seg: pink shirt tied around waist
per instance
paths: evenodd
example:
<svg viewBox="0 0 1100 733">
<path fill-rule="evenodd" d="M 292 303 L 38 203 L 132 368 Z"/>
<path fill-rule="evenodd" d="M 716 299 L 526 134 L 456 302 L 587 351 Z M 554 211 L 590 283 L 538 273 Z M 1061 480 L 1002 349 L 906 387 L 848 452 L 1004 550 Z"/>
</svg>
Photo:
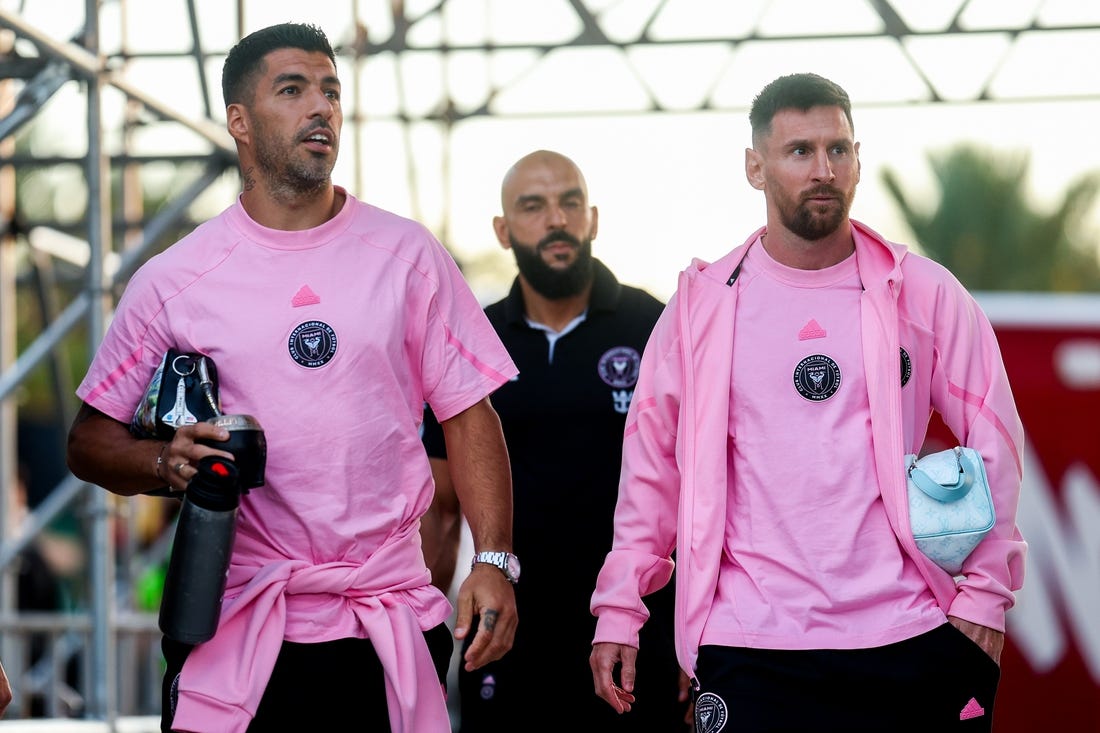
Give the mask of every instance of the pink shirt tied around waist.
<svg viewBox="0 0 1100 733">
<path fill-rule="evenodd" d="M 198 732 L 240 733 L 246 730 L 257 709 L 282 644 L 287 623 L 287 606 L 297 594 L 333 594 L 345 597 L 383 664 L 391 728 L 396 733 L 450 730 L 444 695 L 428 648 L 414 611 L 400 598 L 401 592 L 423 587 L 422 572 L 410 578 L 409 569 L 424 568 L 415 532 L 390 540 L 363 564 L 332 562 L 315 565 L 299 560 L 273 561 L 259 568 L 239 565 L 231 566 L 219 627 L 213 639 L 194 648 L 185 662 L 179 681 L 179 695 L 172 730 Z"/>
</svg>

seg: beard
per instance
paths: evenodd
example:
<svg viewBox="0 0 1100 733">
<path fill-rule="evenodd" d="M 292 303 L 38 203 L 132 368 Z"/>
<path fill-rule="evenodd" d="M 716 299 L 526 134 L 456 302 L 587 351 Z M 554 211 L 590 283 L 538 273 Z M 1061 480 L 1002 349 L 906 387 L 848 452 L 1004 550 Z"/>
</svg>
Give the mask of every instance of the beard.
<svg viewBox="0 0 1100 733">
<path fill-rule="evenodd" d="M 824 185 L 806 193 L 806 197 L 824 194 L 836 197 L 839 205 L 831 207 L 824 212 L 820 211 L 818 205 L 802 200 L 796 203 L 789 199 L 782 199 L 777 202 L 780 219 L 783 225 L 794 234 L 808 241 L 816 241 L 834 233 L 848 216 L 854 194 Z"/>
<path fill-rule="evenodd" d="M 564 230 L 557 230 L 547 235 L 534 246 L 524 244 L 516 240 L 509 232 L 509 239 L 519 272 L 537 293 L 551 300 L 555 300 L 570 297 L 581 293 L 592 280 L 594 270 L 591 249 L 592 239 L 587 239 L 582 242 Z M 555 269 L 545 262 L 542 255 L 543 250 L 551 244 L 562 240 L 572 245 L 576 252 L 576 260 L 565 269 Z"/>
<path fill-rule="evenodd" d="M 274 195 L 296 196 L 313 194 L 325 189 L 329 184 L 338 146 L 338 139 L 334 139 L 332 157 L 310 155 L 303 160 L 298 149 L 298 142 L 319 127 L 314 125 L 296 134 L 293 140 L 285 142 L 268 133 L 266 125 L 259 120 L 254 120 L 256 167 Z"/>
</svg>

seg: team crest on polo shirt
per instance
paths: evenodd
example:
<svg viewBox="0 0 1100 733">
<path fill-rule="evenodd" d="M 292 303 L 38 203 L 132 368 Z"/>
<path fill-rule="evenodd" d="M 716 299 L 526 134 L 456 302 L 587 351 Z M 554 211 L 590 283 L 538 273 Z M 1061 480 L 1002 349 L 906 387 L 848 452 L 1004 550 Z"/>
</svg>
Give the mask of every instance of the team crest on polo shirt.
<svg viewBox="0 0 1100 733">
<path fill-rule="evenodd" d="M 334 329 L 325 322 L 316 320 L 311 320 L 299 324 L 292 332 L 288 340 L 288 348 L 290 355 L 298 364 L 308 368 L 319 368 L 328 363 L 335 355 L 338 343 Z"/>
<path fill-rule="evenodd" d="M 615 389 L 626 389 L 634 386 L 638 379 L 640 364 L 640 354 L 634 349 L 627 346 L 618 346 L 607 351 L 600 357 L 597 368 L 599 375 L 604 382 Z"/>
<path fill-rule="evenodd" d="M 723 730 L 728 718 L 728 710 L 725 701 L 715 693 L 705 692 L 699 695 L 695 703 L 695 730 L 699 733 L 718 733 Z"/>
<path fill-rule="evenodd" d="M 810 401 L 816 402 L 825 401 L 837 392 L 841 383 L 841 373 L 839 367 L 835 361 L 826 355 L 816 354 L 804 358 L 795 368 L 793 378 L 795 388 L 802 397 Z"/>
<path fill-rule="evenodd" d="M 904 348 L 900 348 L 900 366 L 901 386 L 905 387 L 912 375 L 912 363 L 909 355 Z"/>
</svg>

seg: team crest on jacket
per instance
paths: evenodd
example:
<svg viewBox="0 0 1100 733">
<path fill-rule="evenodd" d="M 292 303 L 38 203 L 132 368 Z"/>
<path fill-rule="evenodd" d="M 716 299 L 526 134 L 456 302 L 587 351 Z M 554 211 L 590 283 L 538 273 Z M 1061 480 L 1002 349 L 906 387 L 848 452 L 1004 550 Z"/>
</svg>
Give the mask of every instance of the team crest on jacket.
<svg viewBox="0 0 1100 733">
<path fill-rule="evenodd" d="M 816 402 L 826 400 L 837 392 L 841 383 L 841 375 L 839 367 L 835 361 L 826 355 L 816 354 L 805 358 L 796 366 L 793 376 L 794 385 L 799 394 L 807 400 Z"/>
<path fill-rule="evenodd" d="M 599 375 L 604 382 L 613 388 L 622 389 L 633 387 L 638 379 L 640 363 L 640 355 L 635 349 L 625 346 L 618 346 L 607 351 L 600 357 L 597 368 Z"/>
<path fill-rule="evenodd" d="M 909 355 L 904 348 L 900 348 L 900 366 L 901 386 L 905 387 L 912 375 L 912 363 Z"/>
<path fill-rule="evenodd" d="M 291 357 L 299 364 L 308 368 L 319 368 L 331 361 L 337 351 L 337 339 L 334 329 L 325 322 L 314 320 L 310 320 L 299 324 L 292 332 L 288 340 L 288 349 Z"/>
<path fill-rule="evenodd" d="M 728 716 L 728 710 L 725 701 L 715 693 L 705 692 L 699 695 L 695 703 L 695 730 L 699 733 L 718 733 L 724 729 Z"/>
</svg>

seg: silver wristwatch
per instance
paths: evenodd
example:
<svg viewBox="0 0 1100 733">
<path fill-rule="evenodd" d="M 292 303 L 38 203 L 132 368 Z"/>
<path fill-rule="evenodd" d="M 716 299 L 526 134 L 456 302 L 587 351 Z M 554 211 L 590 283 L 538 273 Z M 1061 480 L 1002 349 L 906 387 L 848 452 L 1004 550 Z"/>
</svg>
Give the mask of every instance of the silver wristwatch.
<svg viewBox="0 0 1100 733">
<path fill-rule="evenodd" d="M 501 570 L 509 582 L 514 584 L 518 582 L 521 570 L 518 558 L 513 553 L 498 551 L 482 551 L 474 555 L 471 564 L 471 569 L 478 563 L 484 563 L 492 565 Z"/>
</svg>

